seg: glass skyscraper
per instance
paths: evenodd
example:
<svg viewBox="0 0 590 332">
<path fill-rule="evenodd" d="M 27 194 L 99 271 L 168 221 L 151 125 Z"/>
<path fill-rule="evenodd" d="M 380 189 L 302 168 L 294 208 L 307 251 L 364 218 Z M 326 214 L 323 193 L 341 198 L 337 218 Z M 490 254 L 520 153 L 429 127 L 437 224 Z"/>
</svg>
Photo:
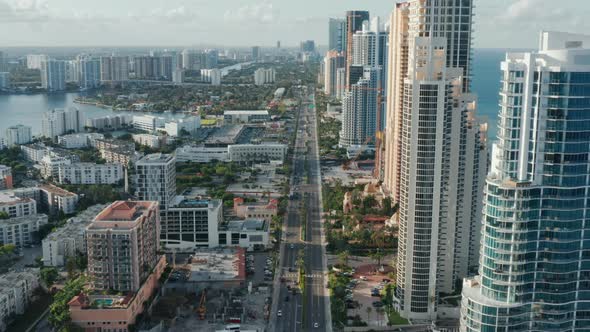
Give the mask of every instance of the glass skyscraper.
<svg viewBox="0 0 590 332">
<path fill-rule="evenodd" d="M 590 331 L 590 325 L 590 96 L 590 36 L 551 32 L 542 32 L 540 40 L 540 50 L 532 53 L 509 53 L 502 64 L 503 84 L 500 93 L 500 114 L 498 140 L 493 147 L 491 168 L 486 181 L 479 275 L 464 281 L 461 314 L 461 331 L 501 332 L 516 331 Z"/>
</svg>

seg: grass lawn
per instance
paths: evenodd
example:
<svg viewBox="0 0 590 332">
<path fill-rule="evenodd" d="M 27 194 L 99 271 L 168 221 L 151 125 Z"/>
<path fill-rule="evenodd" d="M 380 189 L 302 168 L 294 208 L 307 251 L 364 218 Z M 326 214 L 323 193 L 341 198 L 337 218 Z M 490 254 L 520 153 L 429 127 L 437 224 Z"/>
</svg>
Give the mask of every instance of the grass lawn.
<svg viewBox="0 0 590 332">
<path fill-rule="evenodd" d="M 217 120 L 215 119 L 201 119 L 201 125 L 204 126 L 215 126 L 217 124 Z"/>
<path fill-rule="evenodd" d="M 401 317 L 397 311 L 391 310 L 388 315 L 389 323 L 389 325 L 406 325 L 409 323 L 406 319 Z"/>
<path fill-rule="evenodd" d="M 8 326 L 7 331 L 26 331 L 35 320 L 42 315 L 52 302 L 52 296 L 46 293 L 43 293 L 38 300 L 30 304 L 26 309 L 24 314 L 16 317 L 12 324 Z"/>
</svg>

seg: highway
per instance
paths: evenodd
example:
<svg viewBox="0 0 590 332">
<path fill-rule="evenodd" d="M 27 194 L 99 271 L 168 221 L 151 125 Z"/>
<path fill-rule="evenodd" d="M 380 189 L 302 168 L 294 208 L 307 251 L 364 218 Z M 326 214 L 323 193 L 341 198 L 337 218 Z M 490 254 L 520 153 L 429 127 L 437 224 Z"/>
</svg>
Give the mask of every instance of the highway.
<svg viewBox="0 0 590 332">
<path fill-rule="evenodd" d="M 279 262 L 275 278 L 272 310 L 269 322 L 269 331 L 332 331 L 331 322 L 329 296 L 326 286 L 327 279 L 326 268 L 325 244 L 321 222 L 321 177 L 317 139 L 316 112 L 314 96 L 314 87 L 300 90 L 297 95 L 301 102 L 298 129 L 296 134 L 291 183 L 291 197 L 283 229 L 283 236 L 280 247 Z M 298 270 L 297 261 L 302 252 L 304 256 L 305 288 L 294 293 L 289 288 L 297 287 Z M 301 221 L 306 221 L 305 233 L 305 242 L 301 238 Z M 303 213 L 307 214 L 305 218 L 301 218 Z"/>
</svg>

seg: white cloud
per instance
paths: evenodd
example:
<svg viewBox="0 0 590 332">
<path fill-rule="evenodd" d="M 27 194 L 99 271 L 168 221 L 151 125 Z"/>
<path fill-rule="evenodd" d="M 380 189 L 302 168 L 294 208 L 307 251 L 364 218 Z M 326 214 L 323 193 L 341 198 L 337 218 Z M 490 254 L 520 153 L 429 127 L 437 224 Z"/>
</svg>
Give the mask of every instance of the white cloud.
<svg viewBox="0 0 590 332">
<path fill-rule="evenodd" d="M 263 24 L 274 23 L 278 18 L 278 10 L 274 9 L 272 3 L 266 2 L 262 2 L 264 3 L 247 4 L 243 6 L 236 9 L 230 9 L 225 12 L 224 17 L 225 21 L 248 22 L 254 22 Z"/>
<path fill-rule="evenodd" d="M 13 23 L 36 22 L 41 22 L 46 20 L 50 17 L 47 12 L 48 6 L 46 0 L 20 0 L 9 2 L 0 0 L 0 23 Z"/>
</svg>

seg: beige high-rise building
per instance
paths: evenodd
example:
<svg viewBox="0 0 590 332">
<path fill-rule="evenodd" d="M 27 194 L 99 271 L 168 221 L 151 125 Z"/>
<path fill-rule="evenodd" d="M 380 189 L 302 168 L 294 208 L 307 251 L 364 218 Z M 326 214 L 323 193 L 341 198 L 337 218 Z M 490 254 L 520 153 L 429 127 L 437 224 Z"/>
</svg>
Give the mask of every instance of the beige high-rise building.
<svg viewBox="0 0 590 332">
<path fill-rule="evenodd" d="M 116 201 L 100 212 L 86 229 L 87 250 L 88 258 L 88 274 L 94 289 L 110 290 L 110 289 L 122 292 L 136 292 L 141 286 L 143 281 L 148 277 L 158 261 L 158 256 L 160 220 L 158 202 L 150 201 Z"/>
<path fill-rule="evenodd" d="M 478 264 L 472 253 L 478 249 L 483 182 L 487 164 L 487 151 L 485 141 L 485 126 L 481 126 L 475 116 L 477 105 L 476 96 L 469 93 L 471 41 L 472 0 L 444 1 L 411 0 L 397 5 L 392 14 L 390 28 L 390 62 L 388 76 L 388 105 L 384 181 L 384 187 L 399 205 L 397 217 L 399 222 L 399 247 L 395 301 L 403 317 L 416 320 L 437 320 L 439 311 L 439 294 L 456 292 L 459 283 Z"/>
</svg>

